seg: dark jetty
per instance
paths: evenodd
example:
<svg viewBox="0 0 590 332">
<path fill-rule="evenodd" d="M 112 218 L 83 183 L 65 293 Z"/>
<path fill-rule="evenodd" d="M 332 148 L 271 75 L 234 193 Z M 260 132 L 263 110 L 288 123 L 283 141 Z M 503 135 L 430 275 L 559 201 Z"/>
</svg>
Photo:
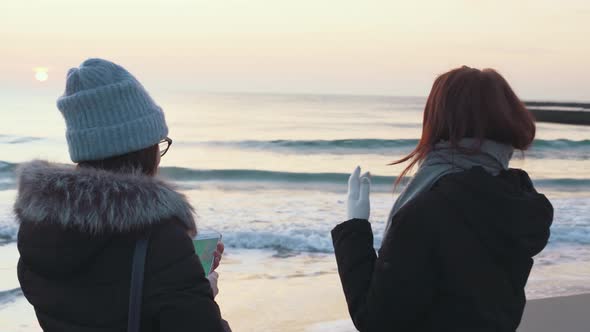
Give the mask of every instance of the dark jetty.
<svg viewBox="0 0 590 332">
<path fill-rule="evenodd" d="M 564 102 L 531 102 L 525 102 L 525 104 L 533 114 L 538 122 L 544 122 L 579 125 L 590 125 L 590 103 Z"/>
</svg>

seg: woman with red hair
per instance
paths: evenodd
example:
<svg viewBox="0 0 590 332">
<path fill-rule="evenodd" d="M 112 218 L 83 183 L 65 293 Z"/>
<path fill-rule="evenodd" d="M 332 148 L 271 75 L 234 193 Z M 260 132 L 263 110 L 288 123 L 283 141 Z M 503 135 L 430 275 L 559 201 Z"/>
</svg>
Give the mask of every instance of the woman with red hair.
<svg viewBox="0 0 590 332">
<path fill-rule="evenodd" d="M 350 314 L 355 325 L 361 331 L 515 331 L 520 323 L 526 300 L 524 289 L 533 263 L 532 257 L 539 253 L 548 242 L 553 215 L 552 205 L 544 195 L 537 193 L 526 171 L 507 167 L 514 150 L 527 150 L 536 135 L 534 119 L 503 77 L 492 69 L 479 70 L 463 66 L 439 76 L 435 81 L 425 107 L 422 136 L 413 152 L 392 164 L 409 162 L 396 184 L 416 165 L 417 170 L 392 207 L 378 255 L 373 248 L 373 235 L 369 219 L 370 174 L 361 175 L 358 166 L 349 179 L 348 220 L 334 228 L 332 235 L 339 272 Z"/>
</svg>

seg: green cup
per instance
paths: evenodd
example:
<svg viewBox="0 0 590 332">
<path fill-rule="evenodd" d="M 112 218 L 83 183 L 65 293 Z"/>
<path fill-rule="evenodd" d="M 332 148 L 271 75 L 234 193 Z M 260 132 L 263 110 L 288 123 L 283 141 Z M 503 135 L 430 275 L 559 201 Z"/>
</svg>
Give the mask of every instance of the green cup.
<svg viewBox="0 0 590 332">
<path fill-rule="evenodd" d="M 216 250 L 218 242 L 221 240 L 221 233 L 213 231 L 200 231 L 197 236 L 193 238 L 193 243 L 195 250 L 196 254 L 198 255 L 206 275 L 211 274 L 214 260 L 214 254 Z"/>
</svg>

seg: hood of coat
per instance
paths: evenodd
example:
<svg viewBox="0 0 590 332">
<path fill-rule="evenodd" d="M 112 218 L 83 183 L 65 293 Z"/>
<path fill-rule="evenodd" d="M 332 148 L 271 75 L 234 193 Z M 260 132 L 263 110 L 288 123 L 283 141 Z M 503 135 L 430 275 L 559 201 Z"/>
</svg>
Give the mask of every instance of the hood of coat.
<svg viewBox="0 0 590 332">
<path fill-rule="evenodd" d="M 550 228 L 553 218 L 553 207 L 546 197 L 536 191 L 527 173 L 521 170 L 513 169 L 503 171 L 497 176 L 492 176 L 479 167 L 475 167 L 465 172 L 448 175 L 441 179 L 434 189 L 443 193 L 448 202 L 462 214 L 461 219 L 473 232 L 494 256 L 503 260 L 512 260 L 532 257 L 539 253 L 547 244 L 550 234 Z"/>
<path fill-rule="evenodd" d="M 181 221 L 189 232 L 196 232 L 196 225 L 193 215 L 194 211 L 184 195 L 175 191 L 173 187 L 160 179 L 138 173 L 116 173 L 102 170 L 86 168 L 78 168 L 72 165 L 55 164 L 44 161 L 37 160 L 20 165 L 17 171 L 17 179 L 18 191 L 14 209 L 18 222 L 22 224 L 56 223 L 67 228 L 72 228 L 92 234 L 109 232 L 122 233 L 140 230 L 166 219 L 174 218 Z"/>
</svg>

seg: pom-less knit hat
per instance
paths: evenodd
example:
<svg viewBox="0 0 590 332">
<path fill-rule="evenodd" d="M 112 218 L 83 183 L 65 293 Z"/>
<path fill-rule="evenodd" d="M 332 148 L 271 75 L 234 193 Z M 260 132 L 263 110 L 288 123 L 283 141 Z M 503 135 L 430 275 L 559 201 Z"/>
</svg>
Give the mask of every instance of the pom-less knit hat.
<svg viewBox="0 0 590 332">
<path fill-rule="evenodd" d="M 68 71 L 65 94 L 57 99 L 57 106 L 65 120 L 67 129 L 66 134 L 71 160 L 75 162 L 104 159 L 140 150 L 159 143 L 168 134 L 168 130 L 163 111 L 152 99 L 137 79 L 121 66 L 103 59 L 88 59 L 77 68 L 73 68 Z"/>
</svg>

